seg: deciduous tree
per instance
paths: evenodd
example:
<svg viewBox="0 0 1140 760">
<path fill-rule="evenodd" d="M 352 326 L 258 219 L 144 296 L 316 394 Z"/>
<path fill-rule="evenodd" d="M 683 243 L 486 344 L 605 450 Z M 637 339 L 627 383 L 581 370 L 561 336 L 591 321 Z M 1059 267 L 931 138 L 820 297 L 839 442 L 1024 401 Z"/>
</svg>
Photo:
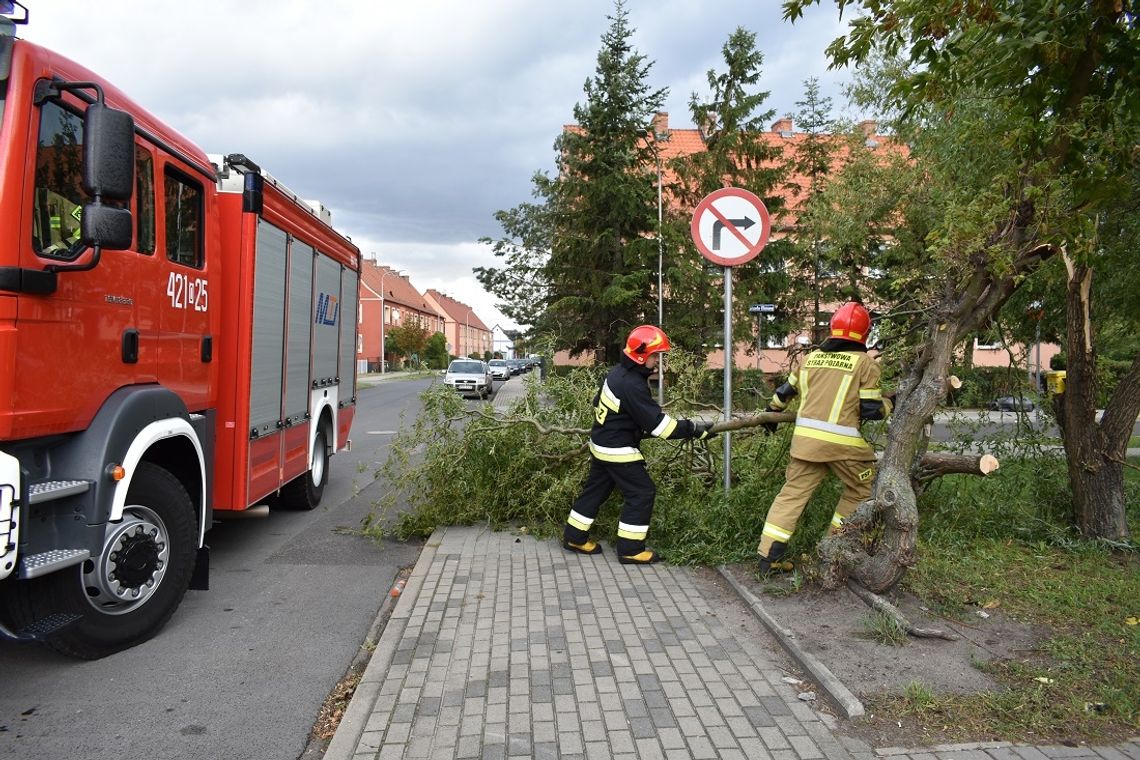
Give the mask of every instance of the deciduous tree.
<svg viewBox="0 0 1140 760">
<path fill-rule="evenodd" d="M 911 240 L 927 262 L 913 297 L 923 316 L 910 322 L 923 336 L 909 355 L 872 499 L 860 509 L 883 514 L 884 534 L 877 551 L 868 554 L 854 539 L 824 542 L 836 580 L 848 572 L 876 591 L 892 586 L 912 561 L 917 520 L 909 474 L 924 444 L 923 426 L 945 396 L 950 357 L 961 342 L 985 325 L 1004 305 L 1021 283 L 1051 257 L 1066 258 L 1070 378 L 1081 386 L 1065 393 L 1066 443 L 1077 510 L 1118 509 L 1122 503 L 1120 430 L 1130 427 L 1140 409 L 1140 391 L 1119 394 L 1097 424 L 1088 395 L 1095 384 L 1090 371 L 1072 369 L 1074 360 L 1086 367 L 1096 366 L 1090 314 L 1097 214 L 1130 187 L 1140 131 L 1140 72 L 1135 12 L 1126 0 L 836 0 L 838 8 L 862 13 L 827 50 L 834 66 L 890 61 L 867 92 L 882 111 L 892 114 L 898 135 L 909 143 L 923 181 L 901 196 L 890 216 L 900 227 L 923 203 L 930 227 Z M 1086 534 L 1120 539 L 1127 527 L 1121 519 L 1079 521 Z M 785 0 L 785 17 L 794 20 L 819 0 Z M 1140 385 L 1140 355 L 1122 386 Z M 1099 504 L 1087 500 L 1115 495 Z"/>
</svg>

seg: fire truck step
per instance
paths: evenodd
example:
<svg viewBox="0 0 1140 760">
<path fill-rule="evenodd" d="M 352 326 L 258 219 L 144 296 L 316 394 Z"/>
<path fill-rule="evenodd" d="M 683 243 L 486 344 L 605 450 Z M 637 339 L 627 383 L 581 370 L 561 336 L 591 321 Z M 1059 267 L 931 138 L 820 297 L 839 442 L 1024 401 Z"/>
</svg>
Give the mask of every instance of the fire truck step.
<svg viewBox="0 0 1140 760">
<path fill-rule="evenodd" d="M 65 629 L 82 620 L 82 615 L 71 613 L 55 613 L 37 621 L 17 631 L 12 631 L 0 624 L 0 637 L 22 642 L 42 641 L 48 637 Z"/>
<path fill-rule="evenodd" d="M 32 504 L 50 501 L 85 492 L 91 488 L 91 482 L 86 480 L 59 480 L 34 483 L 29 486 L 29 502 Z"/>
<path fill-rule="evenodd" d="M 89 558 L 90 552 L 86 549 L 59 549 L 26 556 L 20 561 L 18 576 L 23 579 L 29 579 L 45 575 L 63 568 L 83 562 Z"/>
</svg>

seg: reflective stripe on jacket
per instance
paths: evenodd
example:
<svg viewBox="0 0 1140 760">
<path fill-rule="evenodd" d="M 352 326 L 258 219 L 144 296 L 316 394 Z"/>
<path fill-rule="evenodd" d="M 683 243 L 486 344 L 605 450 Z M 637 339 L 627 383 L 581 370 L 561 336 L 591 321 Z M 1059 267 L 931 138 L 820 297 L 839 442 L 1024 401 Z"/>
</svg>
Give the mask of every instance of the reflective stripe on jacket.
<svg viewBox="0 0 1140 760">
<path fill-rule="evenodd" d="M 663 439 L 681 439 L 694 437 L 695 424 L 687 419 L 678 420 L 665 413 L 652 397 L 647 383 L 651 371 L 623 356 L 620 362 L 607 375 L 594 399 L 594 421 L 590 435 L 589 448 L 592 456 L 602 461 L 620 463 L 644 460 L 638 444 L 646 434 Z"/>
<path fill-rule="evenodd" d="M 877 362 L 863 351 L 835 351 L 819 350 L 808 355 L 789 382 L 801 398 L 791 448 L 791 456 L 808 461 L 822 462 L 843 460 L 874 461 L 874 451 L 861 435 L 859 425 L 862 419 L 886 418 L 890 411 L 890 402 L 883 399 L 879 385 L 881 370 Z M 870 406 L 875 409 L 868 415 Z"/>
</svg>

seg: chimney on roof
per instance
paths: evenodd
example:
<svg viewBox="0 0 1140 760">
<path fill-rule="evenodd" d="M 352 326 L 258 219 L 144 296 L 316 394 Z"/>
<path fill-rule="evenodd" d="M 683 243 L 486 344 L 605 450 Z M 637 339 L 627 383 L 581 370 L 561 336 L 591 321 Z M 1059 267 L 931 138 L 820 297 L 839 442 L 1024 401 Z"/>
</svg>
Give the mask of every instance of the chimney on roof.
<svg viewBox="0 0 1140 760">
<path fill-rule="evenodd" d="M 652 120 L 652 126 L 653 130 L 656 135 L 662 135 L 668 133 L 669 127 L 669 117 L 668 112 L 657 111 Z"/>
<path fill-rule="evenodd" d="M 793 131 L 793 120 L 790 116 L 786 116 L 772 123 L 771 131 L 785 137 L 790 137 Z"/>
<path fill-rule="evenodd" d="M 867 119 L 859 122 L 857 126 L 864 136 L 866 138 L 872 138 L 876 134 L 877 128 L 877 121 L 873 119 Z"/>
</svg>

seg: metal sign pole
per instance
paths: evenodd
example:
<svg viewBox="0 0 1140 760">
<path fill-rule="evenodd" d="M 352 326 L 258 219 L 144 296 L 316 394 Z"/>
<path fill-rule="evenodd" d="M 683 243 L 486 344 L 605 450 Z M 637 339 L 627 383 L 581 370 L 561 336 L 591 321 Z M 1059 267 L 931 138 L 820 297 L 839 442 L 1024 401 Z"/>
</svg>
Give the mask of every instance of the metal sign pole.
<svg viewBox="0 0 1140 760">
<path fill-rule="evenodd" d="M 762 200 L 747 190 L 729 187 L 714 191 L 701 200 L 694 212 L 690 227 L 692 238 L 701 256 L 724 267 L 724 336 L 723 345 L 724 367 L 724 421 L 730 420 L 732 415 L 732 369 L 734 344 L 732 332 L 732 266 L 746 263 L 756 257 L 766 244 L 771 231 L 770 217 Z M 723 434 L 724 444 L 724 489 L 727 498 L 731 479 L 731 436 L 727 431 Z"/>
<path fill-rule="evenodd" d="M 732 363 L 732 269 L 728 266 L 724 266 L 724 341 L 723 345 L 724 357 L 724 400 L 723 415 L 726 422 L 731 419 L 732 385 L 731 381 Z M 727 431 L 722 434 L 723 440 L 724 464 L 724 486 L 725 496 L 729 496 L 731 464 L 731 433 Z"/>
</svg>

